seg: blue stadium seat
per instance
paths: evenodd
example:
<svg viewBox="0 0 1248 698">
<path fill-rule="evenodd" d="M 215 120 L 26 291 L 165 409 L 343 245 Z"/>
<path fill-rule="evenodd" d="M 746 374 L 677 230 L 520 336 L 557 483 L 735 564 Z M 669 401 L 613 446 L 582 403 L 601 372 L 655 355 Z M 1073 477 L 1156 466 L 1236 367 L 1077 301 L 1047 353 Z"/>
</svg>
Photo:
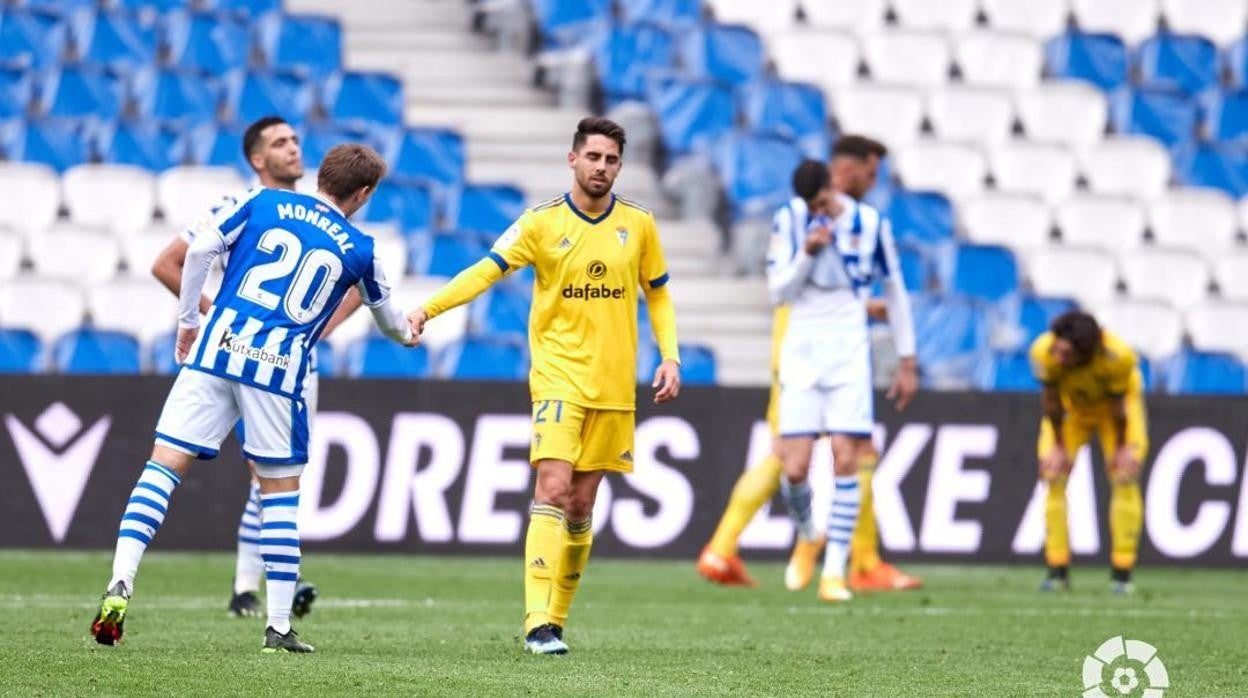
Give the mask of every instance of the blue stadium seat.
<svg viewBox="0 0 1248 698">
<path fill-rule="evenodd" d="M 1177 394 L 1227 394 L 1236 395 L 1245 393 L 1246 375 L 1244 364 L 1237 358 L 1226 354 L 1203 352 L 1187 349 L 1171 359 L 1165 369 L 1166 392 Z"/>
<path fill-rule="evenodd" d="M 366 336 L 348 347 L 345 360 L 345 372 L 347 376 L 355 378 L 403 378 L 414 379 L 428 377 L 430 365 L 428 350 L 423 345 L 412 348 L 404 347 L 385 337 L 373 336 Z"/>
<path fill-rule="evenodd" d="M 1110 34 L 1092 34 L 1072 30 L 1049 41 L 1046 47 L 1046 73 L 1053 77 L 1079 79 L 1087 81 L 1106 91 L 1113 90 L 1127 82 L 1129 64 L 1126 46 L 1118 36 Z"/>
<path fill-rule="evenodd" d="M 114 120 L 120 116 L 124 102 L 124 87 L 119 78 L 101 68 L 81 66 L 61 69 L 51 69 L 45 72 L 40 90 L 41 100 L 41 113 L 46 116 L 76 118 L 95 117 Z"/>
<path fill-rule="evenodd" d="M 35 335 L 28 331 L 15 329 L 0 329 L 0 373 L 33 373 L 39 370 L 41 362 L 41 344 Z"/>
<path fill-rule="evenodd" d="M 488 247 L 483 240 L 474 235 L 443 234 L 433 234 L 427 249 L 418 249 L 415 245 L 410 253 L 412 257 L 409 264 L 415 272 L 427 275 L 452 277 L 482 259 L 488 251 Z"/>
<path fill-rule="evenodd" d="M 925 246 L 943 243 L 953 239 L 954 235 L 955 218 L 952 205 L 944 195 L 934 192 L 897 190 L 892 197 L 887 212 L 896 241 L 900 244 L 911 244 Z"/>
<path fill-rule="evenodd" d="M 372 197 L 361 217 L 364 222 L 381 223 L 385 222 L 397 224 L 404 233 L 417 233 L 432 230 L 434 222 L 434 199 L 429 187 L 422 183 L 411 181 L 383 180 Z"/>
<path fill-rule="evenodd" d="M 32 121 L 12 120 L 4 131 L 4 152 L 9 159 L 43 163 L 61 172 L 73 166 L 87 162 L 89 153 L 82 123 L 61 119 L 45 119 Z"/>
<path fill-rule="evenodd" d="M 802 159 L 802 153 L 793 142 L 774 136 L 749 134 L 738 132 L 727 135 L 716 144 L 712 152 L 712 157 L 735 216 L 752 216 L 765 215 L 790 199 L 792 173 Z"/>
<path fill-rule="evenodd" d="M 671 34 L 664 28 L 656 24 L 646 22 L 623 26 L 614 26 L 600 34 L 594 50 L 594 59 L 599 81 L 605 93 L 609 107 L 623 100 L 644 100 L 648 80 L 654 75 L 672 67 L 675 61 L 675 42 Z"/>
<path fill-rule="evenodd" d="M 222 89 L 220 82 L 210 77 L 198 75 L 190 71 L 159 70 L 151 68 L 132 72 L 127 90 L 129 99 L 139 117 L 183 124 L 197 124 L 215 120 L 221 99 Z"/>
<path fill-rule="evenodd" d="M 914 292 L 929 290 L 932 285 L 932 270 L 928 260 L 921 249 L 911 246 L 899 246 L 898 253 L 901 270 L 908 290 Z"/>
<path fill-rule="evenodd" d="M 609 19 L 610 11 L 610 0 L 531 0 L 530 5 L 538 28 L 547 47 L 559 47 L 577 45 L 586 37 L 595 33 L 604 27 Z"/>
<path fill-rule="evenodd" d="M 486 336 L 511 335 L 523 341 L 527 335 L 529 314 L 531 306 L 531 293 L 512 284 L 497 286 L 487 294 L 486 298 L 477 301 L 470 306 L 470 327 L 473 336 Z"/>
<path fill-rule="evenodd" d="M 389 137 L 383 139 L 381 149 L 390 167 L 392 176 L 428 179 L 445 186 L 457 186 L 463 183 L 465 174 L 465 150 L 463 138 L 458 132 L 449 129 L 427 128 L 407 128 L 391 130 Z"/>
<path fill-rule="evenodd" d="M 350 128 L 345 128 L 335 122 L 316 122 L 300 130 L 303 162 L 309 174 L 313 173 L 322 161 L 324 156 L 332 147 L 347 142 L 368 142 L 367 137 L 363 131 Z"/>
<path fill-rule="evenodd" d="M 742 110 L 748 127 L 757 132 L 773 134 L 796 141 L 806 156 L 818 159 L 826 159 L 830 146 L 828 126 L 828 114 L 821 89 L 810 84 L 776 81 L 767 81 L 754 84 L 742 90 Z"/>
<path fill-rule="evenodd" d="M 115 6 L 135 12 L 150 11 L 154 11 L 161 13 L 185 9 L 188 4 L 185 0 L 114 0 Z"/>
<path fill-rule="evenodd" d="M 88 10 L 73 13 L 70 17 L 69 25 L 78 58 L 88 63 L 108 66 L 120 70 L 132 70 L 152 64 L 157 52 L 157 16 L 153 13 L 135 13 L 123 11 L 106 11 L 96 12 Z"/>
<path fill-rule="evenodd" d="M 292 73 L 235 71 L 224 78 L 226 114 L 243 122 L 249 123 L 265 116 L 279 114 L 294 124 L 301 124 L 313 106 L 314 93 L 313 84 Z"/>
<path fill-rule="evenodd" d="M 1137 355 L 1137 365 L 1141 373 L 1144 392 L 1150 392 L 1155 388 L 1153 363 L 1146 357 L 1141 355 Z"/>
<path fill-rule="evenodd" d="M 171 332 L 155 338 L 146 349 L 144 355 L 147 370 L 158 375 L 174 375 L 181 369 L 175 358 L 176 334 Z"/>
<path fill-rule="evenodd" d="M 1021 332 L 1021 346 L 1026 348 L 1040 335 L 1048 331 L 1054 319 L 1064 313 L 1077 308 L 1076 302 L 1064 298 L 1029 296 L 1025 296 L 1020 303 L 1018 315 L 1016 320 L 1017 326 Z"/>
<path fill-rule="evenodd" d="M 56 14 L 38 11 L 10 8 L 0 11 L 0 64 L 20 68 L 39 69 L 57 65 L 64 54 L 68 36 L 66 24 L 60 21 Z"/>
<path fill-rule="evenodd" d="M 165 14 L 163 21 L 164 42 L 169 51 L 169 61 L 172 66 L 181 69 L 196 71 L 206 75 L 218 76 L 247 67 L 251 43 L 249 34 L 244 24 L 225 16 L 181 11 Z"/>
<path fill-rule="evenodd" d="M 317 374 L 321 377 L 331 377 L 337 374 L 338 358 L 336 349 L 332 342 L 322 338 L 316 345 L 315 349 Z"/>
<path fill-rule="evenodd" d="M 1248 36 L 1246 36 L 1225 49 L 1223 54 L 1224 70 L 1228 77 L 1228 86 L 1236 88 L 1248 88 Z"/>
<path fill-rule="evenodd" d="M 31 71 L 14 68 L 0 68 L 0 119 L 26 116 L 30 111 L 34 96 L 34 79 Z"/>
<path fill-rule="evenodd" d="M 681 361 L 680 374 L 682 385 L 714 385 L 717 381 L 717 361 L 713 350 L 706 345 L 681 343 L 678 347 Z M 663 360 L 647 325 L 639 335 L 640 345 L 638 349 L 637 378 L 638 384 L 650 386 L 656 370 Z"/>
<path fill-rule="evenodd" d="M 23 5 L 32 9 L 63 15 L 85 9 L 93 9 L 100 3 L 96 0 L 17 0 L 8 4 Z"/>
<path fill-rule="evenodd" d="M 657 117 L 663 143 L 669 154 L 682 154 L 707 147 L 722 135 L 732 130 L 735 119 L 734 100 L 730 90 L 709 80 L 665 79 L 652 82 L 648 91 L 648 101 Z"/>
<path fill-rule="evenodd" d="M 253 18 L 262 16 L 282 9 L 282 0 L 205 0 L 204 4 L 219 12 L 229 13 L 244 18 Z"/>
<path fill-rule="evenodd" d="M 140 353 L 139 342 L 133 337 L 123 333 L 83 328 L 69 333 L 56 341 L 52 349 L 54 366 L 58 372 L 70 374 L 134 374 L 140 371 Z"/>
<path fill-rule="evenodd" d="M 269 67 L 286 71 L 298 71 L 302 77 L 320 79 L 342 69 L 342 29 L 337 19 L 329 16 L 305 15 L 284 15 L 279 12 L 270 12 L 263 16 L 255 25 L 257 44 Z"/>
<path fill-rule="evenodd" d="M 1123 88 L 1113 94 L 1110 100 L 1110 117 L 1112 126 L 1117 133 L 1147 135 L 1159 140 L 1168 148 L 1191 139 L 1194 135 L 1198 121 L 1198 112 L 1196 102 L 1177 90 Z"/>
<path fill-rule="evenodd" d="M 245 126 L 241 124 L 220 125 L 210 123 L 198 126 L 189 130 L 184 134 L 182 146 L 192 164 L 234 167 L 248 181 L 255 175 L 242 153 L 241 144 Z"/>
<path fill-rule="evenodd" d="M 390 73 L 349 71 L 345 73 L 334 73 L 324 80 L 321 90 L 321 105 L 328 117 L 341 123 L 347 122 L 361 126 L 370 127 L 378 125 L 398 125 L 402 123 L 404 102 L 402 83 Z"/>
<path fill-rule="evenodd" d="M 1234 144 L 1242 147 L 1248 144 L 1248 88 L 1230 91 L 1210 90 L 1201 95 L 1204 136 L 1210 140 Z"/>
<path fill-rule="evenodd" d="M 762 40 L 752 29 L 742 25 L 706 24 L 700 30 L 684 33 L 679 49 L 683 68 L 691 75 L 733 85 L 741 85 L 759 78 L 763 73 L 765 65 L 765 53 Z"/>
<path fill-rule="evenodd" d="M 1220 189 L 1237 198 L 1248 193 L 1248 152 L 1241 148 L 1201 143 L 1190 143 L 1176 150 L 1174 157 L 1174 167 L 1177 180 L 1186 186 L 1209 187 Z"/>
<path fill-rule="evenodd" d="M 915 294 L 913 298 L 919 364 L 922 368 L 926 384 L 938 387 L 970 385 L 975 368 L 988 346 L 988 324 L 985 313 L 970 300 L 958 297 L 944 297 Z"/>
<path fill-rule="evenodd" d="M 997 391 L 1034 392 L 1041 387 L 1033 376 L 1027 350 L 1013 352 L 994 352 L 976 368 L 974 380 L 975 385 L 979 390 Z"/>
<path fill-rule="evenodd" d="M 443 349 L 437 359 L 439 376 L 467 380 L 523 380 L 528 376 L 529 362 L 524 344 L 505 338 L 487 338 L 475 337 L 462 340 Z"/>
<path fill-rule="evenodd" d="M 525 204 L 523 191 L 511 185 L 466 184 L 452 198 L 449 205 L 448 218 L 450 225 L 454 230 L 495 236 L 500 235 L 523 214 Z"/>
<path fill-rule="evenodd" d="M 1195 94 L 1218 84 L 1219 59 L 1217 49 L 1212 42 L 1203 37 L 1162 33 L 1145 40 L 1135 51 L 1135 63 L 1140 85 L 1145 87 L 1181 90 L 1188 94 Z"/>
<path fill-rule="evenodd" d="M 702 0 L 620 0 L 617 4 L 622 20 L 626 23 L 634 23 L 646 21 L 677 29 L 684 29 L 699 22 L 702 14 Z"/>
<path fill-rule="evenodd" d="M 92 138 L 94 150 L 103 162 L 134 165 L 155 171 L 162 171 L 181 164 L 183 160 L 184 146 L 174 131 L 161 129 L 156 123 L 149 121 L 104 122 L 93 129 Z"/>
<path fill-rule="evenodd" d="M 994 245 L 976 245 L 964 244 L 957 247 L 952 278 L 946 287 L 950 292 L 963 295 L 975 299 L 993 302 L 1001 300 L 1017 292 L 1019 288 L 1017 263 L 1012 252 L 1006 248 Z"/>
</svg>

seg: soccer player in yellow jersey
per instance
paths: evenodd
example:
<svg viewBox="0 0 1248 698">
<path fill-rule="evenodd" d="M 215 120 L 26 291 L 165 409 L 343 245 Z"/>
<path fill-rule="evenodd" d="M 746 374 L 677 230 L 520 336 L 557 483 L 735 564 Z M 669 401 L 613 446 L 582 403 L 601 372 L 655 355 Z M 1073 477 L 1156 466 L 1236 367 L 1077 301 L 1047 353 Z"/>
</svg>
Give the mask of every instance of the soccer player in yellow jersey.
<svg viewBox="0 0 1248 698">
<path fill-rule="evenodd" d="M 667 288 L 668 273 L 652 213 L 610 192 L 621 167 L 626 134 L 620 126 L 605 118 L 589 117 L 579 123 L 567 161 L 574 174 L 571 192 L 527 210 L 498 240 L 487 257 L 458 275 L 413 314 L 413 322 L 421 328 L 426 320 L 469 301 L 512 270 L 532 265 L 537 273 L 529 325 L 533 430 L 530 459 L 538 474 L 525 545 L 525 649 L 536 654 L 564 654 L 569 650 L 562 637 L 569 609 L 587 563 L 592 542 L 591 515 L 599 484 L 607 472 L 632 472 L 638 331 L 638 286 L 642 287 L 662 361 L 654 376 L 655 404 L 678 397 L 680 378 L 674 308 Z"/>
<path fill-rule="evenodd" d="M 1068 540 L 1066 486 L 1077 452 L 1096 435 L 1099 439 L 1111 487 L 1109 509 L 1111 540 L 1112 591 L 1118 594 L 1132 592 L 1131 575 L 1136 560 L 1142 520 L 1141 468 L 1148 451 L 1147 421 L 1143 395 L 1143 382 L 1135 354 L 1123 340 L 1102 329 L 1090 314 L 1073 310 L 1054 319 L 1050 330 L 1035 340 L 1029 351 L 1034 374 L 1043 387 L 1042 402 L 1044 412 L 1038 440 L 1039 478 L 1047 483 L 1045 556 L 1049 574 L 1040 588 L 1045 591 L 1068 590 L 1071 553 Z"/>
</svg>

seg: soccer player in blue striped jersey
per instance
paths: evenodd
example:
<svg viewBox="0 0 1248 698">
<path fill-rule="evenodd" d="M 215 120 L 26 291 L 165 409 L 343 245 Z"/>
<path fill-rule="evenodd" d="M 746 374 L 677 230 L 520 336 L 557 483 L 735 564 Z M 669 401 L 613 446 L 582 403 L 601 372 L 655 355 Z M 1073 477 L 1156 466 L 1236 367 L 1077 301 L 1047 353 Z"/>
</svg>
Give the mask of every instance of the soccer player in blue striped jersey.
<svg viewBox="0 0 1248 698">
<path fill-rule="evenodd" d="M 409 347 L 420 341 L 402 312 L 394 307 L 371 238 L 350 225 L 347 218 L 366 203 L 386 169 L 383 159 L 372 150 L 354 143 L 332 148 L 321 163 L 316 196 L 263 188 L 254 190 L 199 229 L 187 252 L 179 300 L 177 357 L 183 364 L 158 421 L 154 448 L 122 515 L 111 578 L 91 630 L 98 643 L 113 645 L 120 640 L 141 557 L 165 517 L 173 492 L 197 458 L 210 459 L 240 417 L 244 426 L 244 454 L 255 463 L 260 486 L 261 554 L 266 568 L 268 621 L 263 648 L 267 652 L 312 652 L 290 626 L 290 610 L 301 563 L 298 525 L 299 477 L 307 460 L 307 407 L 304 396 L 308 356 L 349 287 L 356 286 L 384 334 Z M 199 305 L 207 272 L 218 255 L 230 252 L 222 285 L 200 331 Z"/>
</svg>

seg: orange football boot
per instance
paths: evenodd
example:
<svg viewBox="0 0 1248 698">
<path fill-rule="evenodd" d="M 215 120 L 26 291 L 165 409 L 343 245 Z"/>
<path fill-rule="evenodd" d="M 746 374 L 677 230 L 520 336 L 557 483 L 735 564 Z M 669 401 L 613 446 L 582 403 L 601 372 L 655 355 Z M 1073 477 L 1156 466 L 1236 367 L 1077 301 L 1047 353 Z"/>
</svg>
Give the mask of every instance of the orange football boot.
<svg viewBox="0 0 1248 698">
<path fill-rule="evenodd" d="M 848 586 L 852 591 L 897 591 L 918 589 L 922 587 L 922 582 L 921 578 L 903 573 L 891 564 L 881 562 L 868 571 L 856 570 L 849 575 Z"/>
<path fill-rule="evenodd" d="M 701 553 L 696 565 L 697 573 L 711 582 L 725 586 L 734 586 L 757 587 L 758 583 L 749 574 L 739 556 L 722 556 L 712 551 L 708 545 Z"/>
</svg>

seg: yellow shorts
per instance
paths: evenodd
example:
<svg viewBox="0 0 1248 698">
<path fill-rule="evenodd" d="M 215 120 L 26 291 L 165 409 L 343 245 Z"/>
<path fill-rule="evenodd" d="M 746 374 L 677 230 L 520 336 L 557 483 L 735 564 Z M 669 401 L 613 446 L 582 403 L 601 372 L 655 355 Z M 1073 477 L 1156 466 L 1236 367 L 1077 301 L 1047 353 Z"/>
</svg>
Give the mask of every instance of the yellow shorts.
<svg viewBox="0 0 1248 698">
<path fill-rule="evenodd" d="M 1063 440 L 1072 463 L 1080 448 L 1089 442 L 1094 433 L 1098 436 L 1106 467 L 1112 462 L 1112 458 L 1117 449 L 1117 436 L 1112 417 L 1108 413 L 1098 414 L 1084 414 L 1073 410 L 1067 412 L 1063 425 Z M 1126 407 L 1127 415 L 1126 436 L 1127 442 L 1139 462 L 1143 464 L 1148 452 L 1147 416 L 1142 394 L 1137 392 L 1126 395 Z M 1041 459 L 1056 443 L 1052 426 L 1047 418 L 1042 418 L 1037 446 L 1037 454 Z"/>
<path fill-rule="evenodd" d="M 533 403 L 533 437 L 529 461 L 535 465 L 539 460 L 552 459 L 571 463 L 576 471 L 606 470 L 627 473 L 633 472 L 633 455 L 635 424 L 634 411 L 594 409 L 559 400 L 538 400 Z"/>
</svg>

